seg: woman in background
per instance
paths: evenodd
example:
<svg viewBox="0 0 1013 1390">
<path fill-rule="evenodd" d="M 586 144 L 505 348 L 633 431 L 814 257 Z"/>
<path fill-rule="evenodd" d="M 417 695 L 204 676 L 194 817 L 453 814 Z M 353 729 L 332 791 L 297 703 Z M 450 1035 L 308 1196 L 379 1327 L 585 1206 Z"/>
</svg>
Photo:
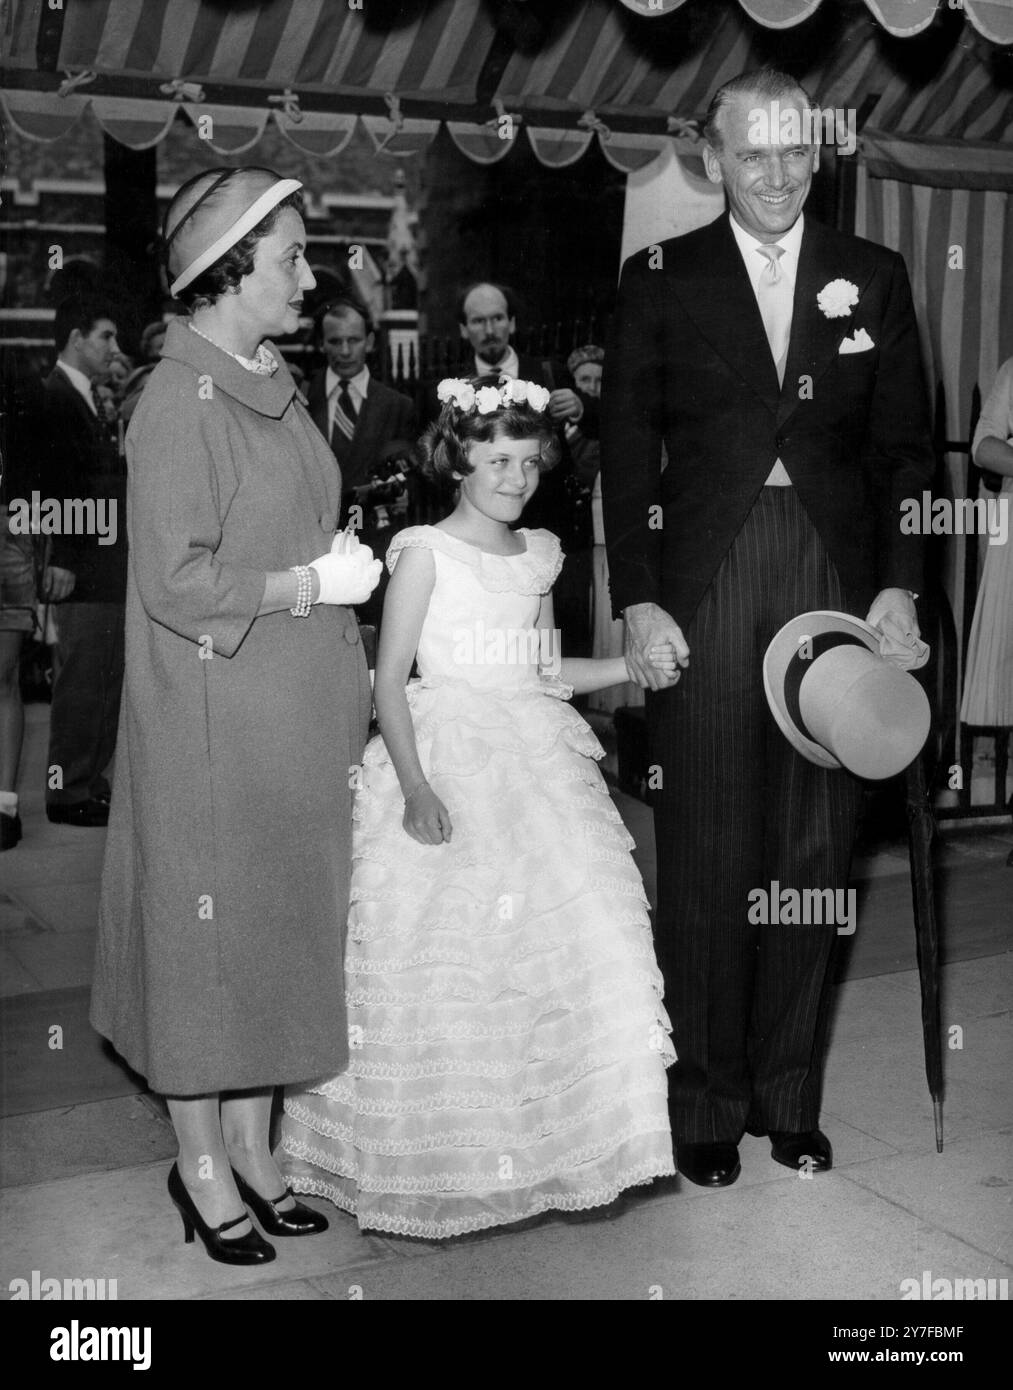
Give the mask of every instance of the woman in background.
<svg viewBox="0 0 1013 1390">
<path fill-rule="evenodd" d="M 986 553 L 969 641 L 960 720 L 969 726 L 1013 727 L 1013 541 L 1007 538 L 1006 543 L 985 546 Z M 1003 479 L 997 503 L 1008 511 L 1013 510 L 1013 357 L 1001 365 L 995 382 L 983 406 L 972 444 L 972 458 L 979 468 L 999 474 Z"/>
</svg>

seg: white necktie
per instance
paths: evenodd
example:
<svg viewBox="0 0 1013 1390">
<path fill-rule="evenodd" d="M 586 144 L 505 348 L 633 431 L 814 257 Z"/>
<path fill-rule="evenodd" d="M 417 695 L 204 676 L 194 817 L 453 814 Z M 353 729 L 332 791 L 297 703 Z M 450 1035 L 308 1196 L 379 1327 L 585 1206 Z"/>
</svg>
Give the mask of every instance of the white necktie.
<svg viewBox="0 0 1013 1390">
<path fill-rule="evenodd" d="M 792 316 L 793 289 L 779 262 L 785 251 L 783 246 L 762 244 L 754 248 L 767 260 L 757 285 L 757 299 L 772 355 L 776 366 L 779 385 L 783 383 L 787 357 Z M 769 486 L 790 486 L 792 481 L 779 457 L 775 462 L 765 482 Z"/>
<path fill-rule="evenodd" d="M 780 264 L 780 259 L 784 254 L 783 246 L 761 244 L 754 249 L 768 261 L 760 275 L 757 287 L 757 299 L 771 351 L 777 370 L 779 385 L 783 382 L 789 342 L 792 314 L 792 287 Z"/>
</svg>

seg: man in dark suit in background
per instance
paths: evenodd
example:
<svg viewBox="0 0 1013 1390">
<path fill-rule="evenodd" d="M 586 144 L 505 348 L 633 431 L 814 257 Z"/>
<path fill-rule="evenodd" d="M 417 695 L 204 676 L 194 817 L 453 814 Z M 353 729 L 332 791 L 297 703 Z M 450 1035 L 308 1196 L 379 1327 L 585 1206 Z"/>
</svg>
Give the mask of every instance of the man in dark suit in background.
<svg viewBox="0 0 1013 1390">
<path fill-rule="evenodd" d="M 374 333 L 368 309 L 349 295 L 332 300 L 318 315 L 319 335 L 328 364 L 310 380 L 306 393 L 310 413 L 340 464 L 342 492 L 340 526 L 347 525 L 351 506 L 362 506 L 360 538 L 372 548 L 376 558 L 383 560 L 394 527 L 375 528 L 368 489 L 377 466 L 411 453 L 419 434 L 412 400 L 371 377 L 366 360 L 374 345 Z M 378 626 L 387 577 L 385 569 L 383 579 L 366 604 L 356 609 L 361 622 Z"/>
<path fill-rule="evenodd" d="M 310 412 L 340 464 L 342 476 L 342 526 L 347 522 L 348 509 L 354 502 L 356 489 L 365 488 L 372 478 L 375 465 L 411 451 L 417 436 L 415 411 L 410 399 L 373 378 L 366 360 L 374 345 L 374 331 L 367 308 L 350 297 L 334 299 L 319 315 L 320 339 L 328 364 L 311 379 L 307 392 Z"/>
<path fill-rule="evenodd" d="M 463 377 L 501 374 L 533 382 L 550 390 L 549 415 L 558 427 L 563 453 L 557 466 L 544 475 L 519 524 L 533 529 L 544 527 L 559 537 L 567 561 L 554 589 L 555 615 L 563 637 L 565 655 L 590 655 L 591 546 L 590 489 L 582 487 L 575 474 L 564 427 L 579 424 L 585 436 L 598 437 L 598 401 L 577 391 L 567 371 L 550 360 L 518 352 L 510 341 L 516 332 L 516 311 L 513 293 L 508 286 L 479 281 L 463 289 L 456 300 L 460 337 L 470 345 L 471 355 L 460 370 Z M 429 419 L 439 413 L 435 381 L 429 388 L 427 404 Z"/>
<path fill-rule="evenodd" d="M 815 767 L 792 749 L 769 714 L 762 685 L 762 654 L 779 627 L 801 612 L 825 608 L 855 613 L 913 649 L 918 633 L 914 599 L 922 586 L 922 538 L 900 533 L 900 504 L 930 486 L 933 469 L 917 330 L 905 266 L 895 252 L 802 218 L 819 147 L 781 121 L 792 110 L 801 132 L 812 103 L 791 76 L 768 71 L 740 75 L 715 95 L 706 124 L 708 176 L 725 187 L 730 216 L 634 255 L 625 263 L 603 381 L 602 464 L 605 527 L 615 614 L 625 618 L 627 655 L 647 696 L 651 759 L 662 775 L 654 807 L 659 876 L 656 942 L 678 1058 L 670 1080 L 670 1104 L 680 1172 L 700 1185 L 723 1186 L 737 1179 L 741 1133 L 770 1134 L 773 1158 L 790 1167 L 830 1168 L 832 1147 L 818 1127 L 834 926 L 759 926 L 748 923 L 747 895 L 756 888 L 845 889 L 862 787 L 848 772 Z M 684 668 L 672 682 L 649 663 L 649 647 L 671 641 Z"/>
<path fill-rule="evenodd" d="M 110 788 L 104 773 L 115 749 L 124 657 L 124 612 L 127 556 L 125 472 L 100 417 L 93 387 L 118 349 L 111 308 L 98 298 L 75 294 L 57 307 L 55 322 L 56 366 L 44 383 L 45 411 L 40 436 L 42 497 L 55 499 L 61 509 L 61 528 L 53 537 L 49 562 L 57 593 L 66 592 L 65 576 L 73 576 L 73 586 L 56 609 L 59 667 L 53 690 L 46 796 L 48 820 L 78 826 L 101 826 L 107 824 Z"/>
</svg>

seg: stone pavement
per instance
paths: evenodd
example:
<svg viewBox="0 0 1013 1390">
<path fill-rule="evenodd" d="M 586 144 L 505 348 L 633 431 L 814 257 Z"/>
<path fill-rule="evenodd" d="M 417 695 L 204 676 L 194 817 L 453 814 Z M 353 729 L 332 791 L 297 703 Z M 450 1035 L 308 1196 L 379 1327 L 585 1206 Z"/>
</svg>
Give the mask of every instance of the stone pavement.
<svg viewBox="0 0 1013 1390">
<path fill-rule="evenodd" d="M 906 851 L 886 845 L 856 867 L 861 914 L 838 989 L 822 1116 L 836 1150 L 833 1172 L 804 1180 L 772 1162 L 765 1140 L 744 1138 L 742 1178 L 730 1189 L 711 1193 L 674 1178 L 636 1191 L 592 1219 L 557 1216 L 443 1243 L 361 1235 L 351 1219 L 316 1201 L 331 1217 L 330 1231 L 319 1237 L 278 1243 L 278 1260 L 264 1270 L 246 1271 L 212 1263 L 198 1244 L 187 1247 L 164 1185 L 175 1143 L 162 1107 L 92 1034 L 85 1021 L 104 832 L 48 825 L 41 804 L 48 708 L 31 705 L 23 785 L 24 841 L 0 858 L 4 1126 L 0 1151 L 0 1297 L 15 1277 L 115 1279 L 119 1299 L 420 1300 L 832 1299 L 897 1300 L 907 1278 L 1013 1279 L 1010 1158 L 1013 869 L 1004 866 L 1013 838 L 1006 827 L 947 833 L 940 857 L 940 905 L 944 931 L 943 1022 L 955 1045 L 946 1051 L 946 1149 L 937 1155 L 923 1062 Z M 617 803 L 638 842 L 638 858 L 650 892 L 655 878 L 650 814 L 641 804 L 617 793 Z M 50 1047 L 56 1025 L 63 1030 L 63 1048 Z"/>
</svg>

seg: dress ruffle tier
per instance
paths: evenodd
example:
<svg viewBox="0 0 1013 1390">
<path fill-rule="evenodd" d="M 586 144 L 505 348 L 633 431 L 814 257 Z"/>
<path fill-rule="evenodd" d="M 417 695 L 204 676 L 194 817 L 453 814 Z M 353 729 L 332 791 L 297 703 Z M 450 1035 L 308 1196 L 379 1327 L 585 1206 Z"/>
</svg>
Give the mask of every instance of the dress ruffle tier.
<svg viewBox="0 0 1013 1390">
<path fill-rule="evenodd" d="M 594 762 L 603 752 L 593 733 L 568 703 L 559 680 L 534 678 L 511 689 L 476 688 L 466 680 L 433 674 L 407 687 L 421 764 L 450 813 L 453 838 L 441 847 L 418 844 L 402 830 L 402 799 L 393 767 L 380 738 L 367 747 L 355 810 L 355 848 L 346 965 L 351 1061 L 347 1072 L 286 1097 L 282 1139 L 287 1174 L 296 1192 L 322 1195 L 356 1216 L 362 1228 L 430 1238 L 450 1236 L 523 1219 L 548 1209 L 577 1210 L 608 1203 L 627 1187 L 673 1172 L 665 1069 L 674 1059 L 642 881 L 630 854 L 632 843 Z M 529 575 L 544 556 L 529 557 Z"/>
</svg>

